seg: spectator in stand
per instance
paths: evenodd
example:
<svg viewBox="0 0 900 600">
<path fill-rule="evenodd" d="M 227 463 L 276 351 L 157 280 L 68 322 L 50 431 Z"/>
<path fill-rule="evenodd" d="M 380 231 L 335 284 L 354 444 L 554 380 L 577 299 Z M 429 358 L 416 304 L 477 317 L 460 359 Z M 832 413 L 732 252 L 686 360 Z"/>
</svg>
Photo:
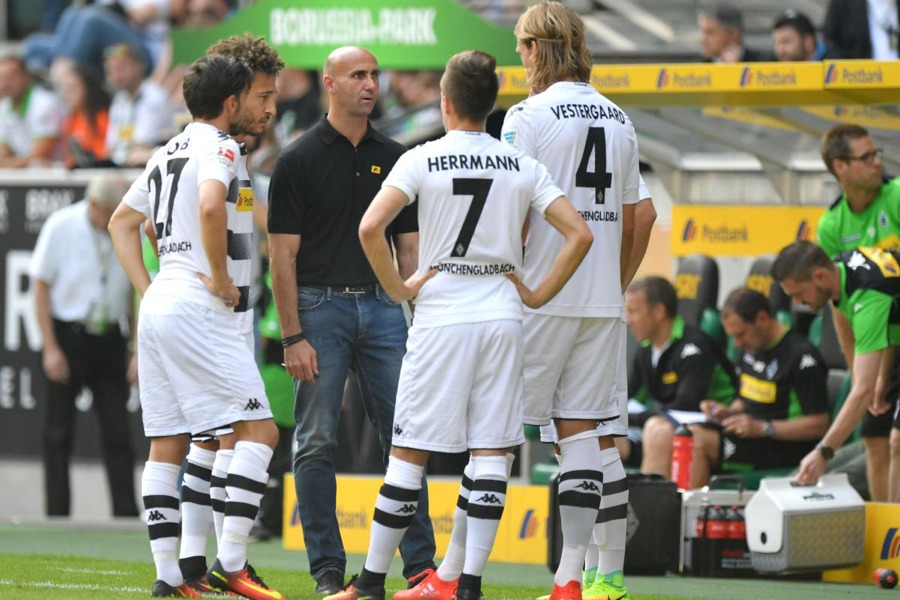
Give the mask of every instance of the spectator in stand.
<svg viewBox="0 0 900 600">
<path fill-rule="evenodd" d="M 149 159 L 154 149 L 174 135 L 174 122 L 173 111 L 166 91 L 150 79 L 145 79 L 146 65 L 139 50 L 127 44 L 120 44 L 107 49 L 105 56 L 105 73 L 108 84 L 116 90 L 109 112 L 109 124 L 106 137 L 106 145 L 110 161 L 117 166 L 143 166 Z"/>
<path fill-rule="evenodd" d="M 314 125 L 320 118 L 324 111 L 321 96 L 321 92 L 316 71 L 289 68 L 284 70 L 278 80 L 278 97 L 276 105 L 277 113 L 275 128 L 275 136 L 279 146 L 284 147 Z"/>
<path fill-rule="evenodd" d="M 739 9 L 729 4 L 717 4 L 701 11 L 699 15 L 698 23 L 703 56 L 705 61 L 729 63 L 740 62 L 752 62 L 773 60 L 772 56 L 766 53 L 751 49 L 744 44 L 743 35 L 743 15 Z"/>
<path fill-rule="evenodd" d="M 808 61 L 821 60 L 825 47 L 817 43 L 815 27 L 807 15 L 793 9 L 786 9 L 774 22 L 772 32 L 774 51 L 778 61 Z"/>
<path fill-rule="evenodd" d="M 18 56 L 4 55 L 0 57 L 0 168 L 16 168 L 46 165 L 52 160 L 58 144 L 63 110 L 55 95 L 50 91 L 34 83 L 31 75 L 26 69 L 23 61 Z"/>
<path fill-rule="evenodd" d="M 817 227 L 817 242 L 829 257 L 834 258 L 840 253 L 861 246 L 871 246 L 900 251 L 900 179 L 885 180 L 883 172 L 882 151 L 878 148 L 866 129 L 857 125 L 841 124 L 831 128 L 823 135 L 820 147 L 823 161 L 840 185 L 842 193 L 821 217 Z M 893 428 L 895 408 L 900 387 L 900 353 L 894 353 L 890 388 L 879 388 L 878 395 L 863 418 L 861 432 L 866 447 L 867 473 L 871 498 L 882 503 L 888 499 L 888 472 L 891 461 L 891 443 L 900 448 L 900 431 Z M 832 314 L 836 332 L 847 366 L 853 373 L 855 336 L 850 324 L 840 311 L 834 310 Z"/>
<path fill-rule="evenodd" d="M 103 69 L 103 54 L 106 48 L 121 43 L 129 43 L 140 50 L 146 65 L 153 66 L 160 57 L 169 34 L 169 21 L 180 21 L 186 13 L 186 0 L 121 0 L 117 2 L 105 1 L 94 4 L 69 6 L 63 13 L 54 34 L 33 33 L 24 40 L 23 56 L 28 68 L 36 72 L 49 72 L 55 69 L 55 59 L 70 60 L 99 71 Z"/>
<path fill-rule="evenodd" d="M 628 325 L 641 345 L 634 358 L 628 381 L 628 396 L 645 404 L 648 410 L 638 415 L 631 415 L 630 424 L 643 427 L 643 444 L 632 448 L 629 464 L 640 462 L 641 472 L 662 474 L 668 477 L 670 473 L 674 427 L 671 418 L 660 414 L 661 410 L 700 412 L 701 400 L 712 399 L 727 405 L 735 396 L 737 383 L 734 368 L 717 342 L 697 327 L 687 324 L 677 313 L 677 297 L 673 285 L 663 277 L 652 276 L 634 282 L 625 293 L 625 312 Z"/>
<path fill-rule="evenodd" d="M 110 98 L 105 90 L 100 78 L 91 71 L 79 65 L 71 64 L 60 76 L 58 86 L 60 95 L 69 112 L 63 123 L 62 132 L 64 164 L 69 168 L 102 166 L 107 159 L 106 136 L 108 127 Z"/>
<path fill-rule="evenodd" d="M 900 31 L 898 24 L 898 2 L 890 0 L 831 0 L 827 10 L 823 31 L 826 49 L 825 59 L 861 59 L 894 60 L 898 58 L 898 38 Z"/>
<path fill-rule="evenodd" d="M 739 375 L 739 392 L 728 407 L 714 400 L 702 400 L 701 407 L 708 417 L 721 426 L 692 425 L 694 455 L 692 465 L 692 489 L 707 485 L 711 472 L 721 466 L 723 460 L 748 464 L 756 470 L 796 466 L 827 430 L 829 420 L 826 384 L 827 369 L 821 355 L 804 336 L 790 329 L 776 319 L 769 301 L 759 292 L 745 288 L 739 288 L 731 292 L 722 308 L 721 317 L 725 333 L 732 337 L 740 353 L 735 366 Z"/>
<path fill-rule="evenodd" d="M 104 458 L 115 516 L 138 516 L 135 498 L 134 459 L 126 407 L 129 395 L 129 382 L 136 382 L 137 367 L 134 355 L 129 353 L 125 327 L 132 312 L 132 287 L 118 261 L 106 228 L 114 209 L 128 189 L 127 183 L 115 175 L 106 174 L 91 181 L 86 192 L 86 199 L 53 213 L 42 227 L 33 255 L 30 270 L 35 296 L 35 310 L 43 338 L 42 361 L 48 384 L 45 401 L 44 452 L 46 504 L 47 516 L 68 516 L 70 512 L 69 470 L 76 413 L 75 399 L 85 386 L 92 392 L 94 409 L 99 419 Z"/>
</svg>

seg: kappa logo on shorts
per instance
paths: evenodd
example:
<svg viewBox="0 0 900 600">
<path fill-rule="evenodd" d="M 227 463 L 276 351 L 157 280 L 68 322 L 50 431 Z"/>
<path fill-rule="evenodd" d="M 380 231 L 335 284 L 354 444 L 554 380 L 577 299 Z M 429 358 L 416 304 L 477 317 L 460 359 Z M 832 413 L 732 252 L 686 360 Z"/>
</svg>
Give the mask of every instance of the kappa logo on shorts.
<svg viewBox="0 0 900 600">
<path fill-rule="evenodd" d="M 255 398 L 251 398 L 246 405 L 244 410 L 257 410 L 262 408 L 262 404 Z"/>
<path fill-rule="evenodd" d="M 500 499 L 496 495 L 492 494 L 485 493 L 480 497 L 475 502 L 486 504 L 501 504 Z"/>
<path fill-rule="evenodd" d="M 405 504 L 395 512 L 408 514 L 415 513 L 417 509 L 415 504 Z"/>
<path fill-rule="evenodd" d="M 147 521 L 151 523 L 158 521 L 163 521 L 167 520 L 165 516 L 158 510 L 153 510 L 148 513 L 147 517 Z"/>
<path fill-rule="evenodd" d="M 394 435 L 400 436 L 403 434 L 403 430 L 400 426 L 395 424 L 393 430 Z"/>
</svg>

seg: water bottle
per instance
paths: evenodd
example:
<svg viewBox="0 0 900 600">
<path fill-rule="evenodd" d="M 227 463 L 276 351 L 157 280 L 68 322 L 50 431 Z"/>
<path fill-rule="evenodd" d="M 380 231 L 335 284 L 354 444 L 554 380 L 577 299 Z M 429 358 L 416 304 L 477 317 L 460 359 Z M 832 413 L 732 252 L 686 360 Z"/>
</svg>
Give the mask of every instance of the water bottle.
<svg viewBox="0 0 900 600">
<path fill-rule="evenodd" d="M 673 440 L 673 446 L 671 470 L 671 478 L 676 484 L 679 489 L 691 489 L 693 448 L 693 443 L 692 434 L 689 428 L 682 424 L 676 429 Z"/>
<path fill-rule="evenodd" d="M 746 538 L 746 528 L 744 512 L 744 507 L 737 505 L 733 505 L 728 513 L 729 519 L 728 517 L 727 539 L 744 541 Z"/>
</svg>

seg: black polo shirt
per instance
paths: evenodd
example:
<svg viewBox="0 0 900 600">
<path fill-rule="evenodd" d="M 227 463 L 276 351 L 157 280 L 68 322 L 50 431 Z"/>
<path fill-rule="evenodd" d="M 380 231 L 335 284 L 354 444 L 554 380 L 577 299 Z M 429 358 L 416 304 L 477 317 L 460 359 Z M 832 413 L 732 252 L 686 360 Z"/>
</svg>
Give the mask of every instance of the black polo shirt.
<svg viewBox="0 0 900 600">
<path fill-rule="evenodd" d="M 270 233 L 301 235 L 301 241 L 296 264 L 298 285 L 326 285 L 341 286 L 374 284 L 377 280 L 362 249 L 358 234 L 361 218 L 397 160 L 407 150 L 404 146 L 381 134 L 369 124 L 367 133 L 356 148 L 324 118 L 280 153 L 272 175 L 269 190 L 268 228 Z M 416 205 L 409 205 L 386 230 L 389 239 L 397 234 L 418 231 Z"/>
</svg>

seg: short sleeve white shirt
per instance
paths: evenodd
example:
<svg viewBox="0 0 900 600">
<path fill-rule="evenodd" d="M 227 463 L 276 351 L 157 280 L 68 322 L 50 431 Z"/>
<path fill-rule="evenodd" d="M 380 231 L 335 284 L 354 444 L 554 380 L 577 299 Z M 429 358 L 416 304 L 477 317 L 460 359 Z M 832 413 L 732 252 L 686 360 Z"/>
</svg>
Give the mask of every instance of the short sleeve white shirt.
<svg viewBox="0 0 900 600">
<path fill-rule="evenodd" d="M 57 211 L 49 217 L 42 228 L 32 255 L 29 272 L 30 276 L 49 284 L 50 314 L 60 321 L 77 322 L 86 320 L 96 305 L 101 304 L 106 307 L 105 312 L 106 319 L 111 322 L 124 322 L 129 313 L 132 300 L 132 286 L 118 260 L 109 235 L 105 230 L 97 230 L 91 225 L 88 214 L 88 201 L 80 201 Z"/>
<path fill-rule="evenodd" d="M 13 106 L 12 99 L 7 97 L 0 100 L 0 144 L 8 146 L 15 156 L 29 156 L 33 152 L 35 141 L 56 137 L 60 135 L 63 111 L 61 104 L 53 93 L 38 85 L 32 85 L 27 92 L 22 104 L 18 109 Z"/>
<path fill-rule="evenodd" d="M 505 275 L 513 273 L 521 275 L 522 263 L 521 231 L 528 211 L 534 208 L 537 218 L 542 218 L 548 206 L 562 194 L 543 166 L 519 151 L 481 132 L 451 131 L 442 138 L 411 150 L 401 157 L 382 185 L 400 189 L 411 202 L 418 201 L 419 237 L 419 273 L 436 267 L 440 272 L 423 286 L 416 299 L 415 327 L 430 327 L 504 319 L 522 320 L 522 304 L 515 287 Z"/>
<path fill-rule="evenodd" d="M 502 133 L 503 140 L 546 166 L 551 176 L 585 220 L 594 235 L 594 243 L 578 270 L 558 295 L 537 312 L 549 315 L 579 317 L 620 317 L 623 306 L 619 259 L 621 252 L 623 205 L 638 203 L 640 180 L 637 137 L 629 117 L 617 106 L 586 83 L 560 82 L 512 107 L 505 117 Z M 563 237 L 543 220 L 532 219 L 525 246 L 525 284 L 532 288 L 545 277 L 563 241 Z"/>
<path fill-rule="evenodd" d="M 160 86 L 149 80 L 144 80 L 134 97 L 122 89 L 116 93 L 112 101 L 109 112 L 109 125 L 107 129 L 106 145 L 109 150 L 110 159 L 117 164 L 125 164 L 128 154 L 134 145 L 152 146 L 171 137 L 174 132 L 174 113 L 166 93 Z"/>
</svg>

